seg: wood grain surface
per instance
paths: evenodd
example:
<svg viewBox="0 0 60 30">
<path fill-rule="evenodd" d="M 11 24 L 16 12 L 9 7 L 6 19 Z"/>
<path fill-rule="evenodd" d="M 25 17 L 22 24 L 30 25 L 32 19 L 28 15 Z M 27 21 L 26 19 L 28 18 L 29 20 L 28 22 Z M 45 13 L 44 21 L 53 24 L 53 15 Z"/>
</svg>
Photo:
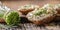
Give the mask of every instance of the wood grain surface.
<svg viewBox="0 0 60 30">
<path fill-rule="evenodd" d="M 10 27 L 3 25 L 0 24 L 0 30 L 60 30 L 60 26 L 56 25 L 58 26 L 38 26 L 34 24 L 30 23 L 23 23 L 25 24 L 20 24 L 20 26 L 18 27 Z"/>
<path fill-rule="evenodd" d="M 21 6 L 27 4 L 32 4 L 39 5 L 41 7 L 45 4 L 49 3 L 50 4 L 59 4 L 60 2 L 60 0 L 18 0 L 14 1 L 2 1 L 3 4 L 15 10 L 16 10 Z"/>
</svg>

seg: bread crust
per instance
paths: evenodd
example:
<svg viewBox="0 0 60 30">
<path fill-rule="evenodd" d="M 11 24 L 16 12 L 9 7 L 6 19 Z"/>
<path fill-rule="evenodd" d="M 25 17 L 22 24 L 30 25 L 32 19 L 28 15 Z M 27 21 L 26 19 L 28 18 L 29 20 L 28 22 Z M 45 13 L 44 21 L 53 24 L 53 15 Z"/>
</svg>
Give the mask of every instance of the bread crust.
<svg viewBox="0 0 60 30">
<path fill-rule="evenodd" d="M 0 18 L 0 23 L 4 23 L 5 22 L 3 18 Z"/>
<path fill-rule="evenodd" d="M 56 17 L 52 15 L 53 16 L 49 16 L 41 20 L 36 20 L 32 19 L 34 20 L 27 19 L 30 21 L 34 23 L 35 24 L 39 25 L 43 24 L 48 23 L 54 19 Z M 28 18 L 28 17 L 27 16 L 27 18 Z"/>
<path fill-rule="evenodd" d="M 22 9 L 18 11 L 20 12 L 24 15 L 28 14 L 28 12 L 30 12 L 34 10 L 35 9 Z"/>
<path fill-rule="evenodd" d="M 34 23 L 38 25 L 48 23 L 53 20 L 54 16 L 49 16 L 51 17 L 48 17 L 40 21 L 31 21 Z"/>
<path fill-rule="evenodd" d="M 58 12 L 56 13 L 60 14 L 60 8 L 59 8 L 55 10 Z"/>
</svg>

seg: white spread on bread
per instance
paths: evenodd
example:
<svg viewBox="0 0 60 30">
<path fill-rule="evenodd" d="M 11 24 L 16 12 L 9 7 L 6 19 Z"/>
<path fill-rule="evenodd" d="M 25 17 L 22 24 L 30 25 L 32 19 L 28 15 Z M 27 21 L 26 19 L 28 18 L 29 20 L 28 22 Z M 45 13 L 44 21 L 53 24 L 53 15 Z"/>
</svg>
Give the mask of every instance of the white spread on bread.
<svg viewBox="0 0 60 30">
<path fill-rule="evenodd" d="M 55 9 L 54 11 L 52 10 L 46 10 L 46 12 L 44 12 L 45 10 L 43 8 L 43 11 L 40 7 L 40 9 L 36 9 L 36 10 L 29 13 L 28 14 L 27 16 L 29 20 L 34 21 L 35 19 L 35 21 L 39 20 L 39 21 L 49 17 L 54 15 L 55 13 Z M 36 13 L 39 13 L 39 14 L 36 15 Z M 41 11 L 42 13 L 41 15 L 40 13 Z"/>
<path fill-rule="evenodd" d="M 37 5 L 33 5 L 29 4 L 31 5 L 25 5 L 20 7 L 18 10 L 24 9 L 28 10 L 29 9 L 39 8 L 39 6 Z"/>
<path fill-rule="evenodd" d="M 54 7 L 54 9 L 56 9 L 60 8 L 60 4 L 56 4 Z"/>
</svg>

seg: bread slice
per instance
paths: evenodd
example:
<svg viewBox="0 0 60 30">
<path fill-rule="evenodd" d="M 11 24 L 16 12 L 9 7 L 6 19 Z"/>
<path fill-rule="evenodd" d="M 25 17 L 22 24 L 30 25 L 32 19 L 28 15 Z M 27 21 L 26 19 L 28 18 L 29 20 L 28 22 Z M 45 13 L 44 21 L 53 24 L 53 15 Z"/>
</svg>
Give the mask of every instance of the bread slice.
<svg viewBox="0 0 60 30">
<path fill-rule="evenodd" d="M 55 9 L 54 12 L 55 12 L 54 14 L 51 9 L 51 12 L 50 10 L 46 11 L 48 10 L 45 11 L 48 12 L 48 14 L 45 14 L 44 10 L 39 9 L 34 11 L 33 11 L 27 14 L 27 16 L 26 16 L 29 20 L 30 21 L 38 25 L 48 23 L 54 19 L 55 17 L 55 13 L 56 15 Z M 41 14 L 38 12 L 40 14 L 36 15 L 35 14 L 37 11 L 44 12 Z M 50 12 L 51 13 L 49 13 L 49 12 Z"/>
<path fill-rule="evenodd" d="M 29 11 L 30 13 L 32 11 L 36 8 L 40 8 L 39 7 L 38 5 L 23 5 L 25 6 L 21 6 L 18 10 L 20 13 L 21 11 L 23 15 L 27 15 Z"/>
</svg>

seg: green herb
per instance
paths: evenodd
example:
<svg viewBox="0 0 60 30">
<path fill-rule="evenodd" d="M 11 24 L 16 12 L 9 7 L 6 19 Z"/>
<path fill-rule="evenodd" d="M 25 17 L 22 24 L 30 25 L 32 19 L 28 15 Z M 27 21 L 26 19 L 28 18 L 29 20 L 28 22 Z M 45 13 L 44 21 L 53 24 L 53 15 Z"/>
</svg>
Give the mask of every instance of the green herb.
<svg viewBox="0 0 60 30">
<path fill-rule="evenodd" d="M 4 14 L 0 14 L 1 19 L 2 18 Z"/>
<path fill-rule="evenodd" d="M 3 16 L 6 12 L 6 10 L 0 10 L 0 18 L 4 17 Z"/>
<path fill-rule="evenodd" d="M 13 11 L 11 12 L 10 12 L 6 15 L 5 16 L 5 20 L 8 26 L 9 25 L 18 25 L 20 22 L 19 14 L 17 12 Z"/>
<path fill-rule="evenodd" d="M 31 5 L 25 5 L 24 8 L 26 9 L 31 7 Z"/>
<path fill-rule="evenodd" d="M 37 9 L 37 13 L 36 11 L 34 15 L 36 15 L 47 14 L 46 10 L 42 9 L 38 10 Z"/>
</svg>

